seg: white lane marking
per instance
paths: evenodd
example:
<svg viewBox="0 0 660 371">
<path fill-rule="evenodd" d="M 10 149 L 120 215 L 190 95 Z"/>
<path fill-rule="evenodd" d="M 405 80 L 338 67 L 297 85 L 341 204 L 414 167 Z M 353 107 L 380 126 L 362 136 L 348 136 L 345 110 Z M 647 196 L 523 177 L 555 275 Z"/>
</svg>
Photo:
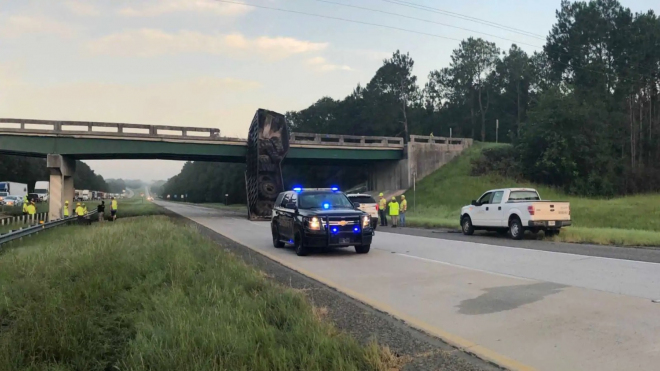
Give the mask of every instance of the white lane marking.
<svg viewBox="0 0 660 371">
<path fill-rule="evenodd" d="M 543 253 L 551 255 L 553 254 L 562 255 L 591 258 L 608 260 L 612 260 L 620 262 L 628 262 L 654 265 L 660 265 L 660 263 L 642 261 L 626 259 L 621 259 L 606 257 L 579 254 L 573 253 L 559 252 L 531 249 L 529 248 L 490 244 L 478 242 L 462 241 L 458 240 L 446 239 L 439 237 L 432 237 L 412 235 L 403 234 L 387 232 L 378 232 L 381 233 L 393 235 L 398 235 L 434 240 L 440 240 L 454 242 L 461 244 L 470 244 L 491 247 L 521 250 L 528 251 L 531 253 Z M 616 247 L 618 246 L 603 246 L 606 247 Z M 617 247 L 620 248 L 626 248 L 624 247 Z M 597 247 L 599 245 L 593 245 Z"/>
<path fill-rule="evenodd" d="M 394 255 L 425 261 L 445 265 L 465 269 L 479 272 L 483 273 L 496 275 L 504 277 L 524 280 L 528 281 L 541 282 L 543 281 L 524 277 L 512 275 L 496 272 L 474 268 L 462 265 L 450 263 L 442 261 L 420 257 L 417 256 L 394 252 Z"/>
</svg>

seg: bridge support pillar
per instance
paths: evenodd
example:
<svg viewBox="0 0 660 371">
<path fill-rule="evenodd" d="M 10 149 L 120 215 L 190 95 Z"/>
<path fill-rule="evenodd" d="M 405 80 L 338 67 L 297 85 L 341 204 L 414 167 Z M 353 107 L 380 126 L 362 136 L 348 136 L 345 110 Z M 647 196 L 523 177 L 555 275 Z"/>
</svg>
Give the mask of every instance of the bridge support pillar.
<svg viewBox="0 0 660 371">
<path fill-rule="evenodd" d="M 49 154 L 47 157 L 47 166 L 50 172 L 49 199 L 48 197 L 49 207 L 48 221 L 63 218 L 63 207 L 66 200 L 70 201 L 70 215 L 73 215 L 73 206 L 72 202 L 75 194 L 73 178 L 75 171 L 75 160 L 71 158 L 55 154 Z"/>
</svg>

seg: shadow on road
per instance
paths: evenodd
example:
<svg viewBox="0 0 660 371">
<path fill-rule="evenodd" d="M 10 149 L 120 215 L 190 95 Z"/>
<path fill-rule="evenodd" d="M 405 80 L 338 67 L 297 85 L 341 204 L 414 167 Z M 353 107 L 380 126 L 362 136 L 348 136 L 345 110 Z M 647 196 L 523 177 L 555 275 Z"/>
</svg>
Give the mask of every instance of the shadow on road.
<svg viewBox="0 0 660 371">
<path fill-rule="evenodd" d="M 460 314 L 473 315 L 480 315 L 501 312 L 515 309 L 521 306 L 539 301 L 550 295 L 558 293 L 568 286 L 549 282 L 543 282 L 525 285 L 504 286 L 484 289 L 485 293 L 475 298 L 462 301 L 458 306 Z"/>
</svg>

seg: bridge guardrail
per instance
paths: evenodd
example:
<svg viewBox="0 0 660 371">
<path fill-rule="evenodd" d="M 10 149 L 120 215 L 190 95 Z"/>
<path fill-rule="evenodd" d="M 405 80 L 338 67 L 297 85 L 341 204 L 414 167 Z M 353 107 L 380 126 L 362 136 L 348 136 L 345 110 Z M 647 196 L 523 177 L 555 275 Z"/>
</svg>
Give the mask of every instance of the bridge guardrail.
<svg viewBox="0 0 660 371">
<path fill-rule="evenodd" d="M 427 143 L 432 144 L 445 145 L 470 146 L 472 142 L 472 139 L 466 138 L 453 138 L 441 137 L 429 136 L 411 135 L 410 138 L 411 142 L 416 143 Z"/>
<path fill-rule="evenodd" d="M 74 222 L 77 220 L 77 216 L 73 216 L 66 218 L 60 219 L 42 224 L 38 224 L 30 227 L 24 228 L 0 235 L 0 245 L 4 244 L 8 242 L 28 236 L 35 233 L 65 224 L 70 222 Z M 95 209 L 94 211 L 87 213 L 86 216 L 93 220 L 92 217 L 99 212 Z"/>
<path fill-rule="evenodd" d="M 21 133 L 26 132 L 52 134 L 81 135 L 79 134 L 89 135 L 137 137 L 140 138 L 174 138 L 190 140 L 221 140 L 225 141 L 232 140 L 240 141 L 242 139 L 236 138 L 225 138 L 220 136 L 220 129 L 214 128 L 149 125 L 122 123 L 70 121 L 37 120 L 27 119 L 0 118 L 0 128 L 4 131 Z M 199 133 L 196 135 L 191 133 Z"/>
<path fill-rule="evenodd" d="M 349 146 L 353 145 L 371 147 L 381 147 L 404 148 L 404 140 L 400 137 L 359 136 L 347 135 L 322 134 L 308 133 L 297 133 L 293 132 L 290 136 L 290 144 L 307 144 L 326 145 Z"/>
</svg>

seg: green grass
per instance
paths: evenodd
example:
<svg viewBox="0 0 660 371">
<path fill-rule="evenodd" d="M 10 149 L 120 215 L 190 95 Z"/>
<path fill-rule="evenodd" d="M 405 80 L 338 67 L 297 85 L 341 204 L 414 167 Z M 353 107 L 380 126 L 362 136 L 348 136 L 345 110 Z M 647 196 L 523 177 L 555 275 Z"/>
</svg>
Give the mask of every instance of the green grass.
<svg viewBox="0 0 660 371">
<path fill-rule="evenodd" d="M 387 353 L 373 343 L 365 346 L 322 321 L 301 293 L 277 285 L 217 245 L 202 237 L 196 229 L 175 224 L 161 215 L 87 226 L 67 226 L 42 233 L 4 250 L 0 255 L 0 370 L 251 370 L 389 370 Z"/>
<path fill-rule="evenodd" d="M 660 246 L 660 210 L 657 206 L 660 202 L 660 194 L 640 195 L 610 199 L 597 199 L 569 196 L 558 190 L 550 187 L 518 182 L 513 180 L 493 175 L 475 177 L 470 175 L 471 161 L 480 156 L 483 149 L 493 147 L 498 145 L 476 143 L 473 147 L 437 171 L 417 183 L 416 202 L 416 211 L 410 210 L 407 216 L 408 226 L 459 228 L 460 208 L 490 189 L 514 187 L 535 187 L 544 199 L 571 202 L 571 216 L 575 226 L 564 229 L 556 239 L 560 241 L 605 244 L 648 246 Z M 414 193 L 410 189 L 406 194 L 411 207 Z"/>
</svg>

